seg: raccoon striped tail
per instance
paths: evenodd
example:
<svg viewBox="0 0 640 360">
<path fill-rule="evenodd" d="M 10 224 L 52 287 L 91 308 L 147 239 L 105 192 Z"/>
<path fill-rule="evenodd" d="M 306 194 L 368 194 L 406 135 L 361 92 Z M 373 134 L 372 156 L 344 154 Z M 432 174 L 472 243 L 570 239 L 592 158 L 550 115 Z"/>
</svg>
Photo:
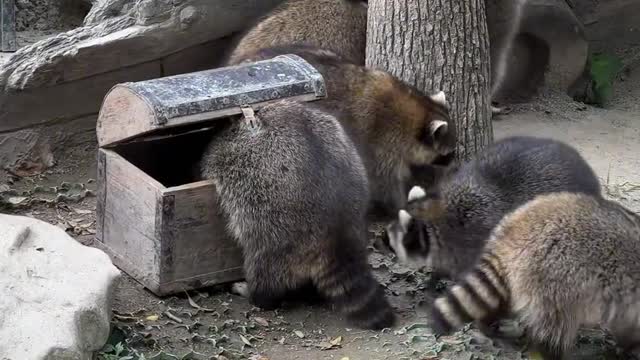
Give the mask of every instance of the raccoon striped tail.
<svg viewBox="0 0 640 360">
<path fill-rule="evenodd" d="M 343 261 L 328 267 L 321 273 L 317 274 L 314 283 L 319 292 L 346 315 L 348 321 L 361 328 L 376 330 L 393 327 L 395 320 L 395 315 L 387 300 L 383 289 L 373 276 L 366 262 L 353 259 L 351 262 Z"/>
<path fill-rule="evenodd" d="M 463 279 L 448 289 L 446 294 L 436 299 L 431 306 L 431 325 L 436 335 L 444 335 L 454 332 L 472 321 L 492 319 L 501 312 L 508 303 L 509 295 L 509 290 L 499 271 L 500 267 L 495 257 L 485 256 L 474 269 L 463 277 Z"/>
</svg>

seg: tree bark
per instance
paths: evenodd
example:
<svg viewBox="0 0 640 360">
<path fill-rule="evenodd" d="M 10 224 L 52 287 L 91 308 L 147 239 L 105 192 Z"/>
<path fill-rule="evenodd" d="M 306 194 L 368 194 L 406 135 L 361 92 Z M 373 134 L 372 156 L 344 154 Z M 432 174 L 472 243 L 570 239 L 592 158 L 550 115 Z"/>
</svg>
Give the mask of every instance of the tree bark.
<svg viewBox="0 0 640 360">
<path fill-rule="evenodd" d="M 432 94 L 440 90 L 444 91 L 450 104 L 450 114 L 457 133 L 457 159 L 462 160 L 470 158 L 492 142 L 493 136 L 490 108 L 490 78 L 489 43 L 484 0 L 369 0 L 366 64 L 389 72 L 427 94 Z"/>
</svg>

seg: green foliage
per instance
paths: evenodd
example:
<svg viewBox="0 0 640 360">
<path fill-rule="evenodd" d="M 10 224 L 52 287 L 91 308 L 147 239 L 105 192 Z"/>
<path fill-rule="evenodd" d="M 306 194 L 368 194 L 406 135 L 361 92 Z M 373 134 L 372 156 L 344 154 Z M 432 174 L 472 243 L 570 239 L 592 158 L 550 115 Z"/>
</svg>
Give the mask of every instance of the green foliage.
<svg viewBox="0 0 640 360">
<path fill-rule="evenodd" d="M 98 355 L 98 358 L 104 360 L 134 360 L 134 356 L 128 355 L 129 352 L 125 350 L 124 346 L 120 341 L 114 345 L 110 344 L 106 344 L 102 350 Z"/>
<path fill-rule="evenodd" d="M 606 54 L 594 54 L 591 56 L 590 67 L 590 74 L 593 81 L 594 100 L 596 104 L 602 107 L 611 96 L 614 81 L 621 70 L 623 65 L 619 58 Z"/>
</svg>

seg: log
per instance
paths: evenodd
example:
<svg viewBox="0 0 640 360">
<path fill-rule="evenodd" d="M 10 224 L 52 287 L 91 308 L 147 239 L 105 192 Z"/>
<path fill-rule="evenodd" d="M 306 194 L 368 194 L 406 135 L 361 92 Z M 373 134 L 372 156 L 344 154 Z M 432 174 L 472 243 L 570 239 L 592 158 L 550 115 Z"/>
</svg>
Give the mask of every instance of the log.
<svg viewBox="0 0 640 360">
<path fill-rule="evenodd" d="M 98 117 L 97 130 L 98 143 L 101 147 L 115 144 L 159 129 L 191 124 L 242 113 L 242 107 L 248 105 L 256 109 L 272 101 L 284 98 L 289 98 L 305 101 L 310 101 L 326 97 L 326 91 L 322 75 L 306 61 L 295 55 L 286 55 L 263 61 L 138 82 L 132 82 L 116 85 L 107 94 L 104 100 Z"/>
<path fill-rule="evenodd" d="M 94 5 L 83 26 L 19 49 L 0 71 L 0 86 L 6 90 L 22 90 L 55 85 L 158 59 L 196 45 L 227 36 L 245 28 L 251 20 L 269 10 L 282 0 L 191 0 L 175 1 L 141 0 L 135 2 L 116 0 L 99 0 Z"/>
</svg>

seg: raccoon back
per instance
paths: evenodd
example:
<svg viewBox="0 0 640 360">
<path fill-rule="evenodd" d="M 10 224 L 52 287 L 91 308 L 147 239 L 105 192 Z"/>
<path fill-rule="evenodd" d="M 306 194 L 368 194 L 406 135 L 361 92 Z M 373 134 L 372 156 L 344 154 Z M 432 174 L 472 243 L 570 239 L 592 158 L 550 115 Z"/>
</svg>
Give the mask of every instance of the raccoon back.
<svg viewBox="0 0 640 360">
<path fill-rule="evenodd" d="M 245 56 L 262 48 L 276 46 L 299 44 L 304 44 L 326 49 L 334 52 L 357 64 L 364 65 L 365 57 L 367 17 L 367 6 L 365 1 L 357 0 L 289 0 L 284 2 L 263 17 L 239 39 L 236 46 L 228 57 L 227 64 L 231 65 L 241 62 Z"/>
<path fill-rule="evenodd" d="M 368 199 L 368 182 L 364 166 L 353 145 L 338 122 L 334 117 L 302 104 L 290 101 L 279 101 L 263 108 L 257 113 L 258 125 L 253 127 L 247 125 L 247 121 L 237 120 L 214 136 L 205 152 L 200 166 L 203 177 L 214 181 L 223 210 L 228 214 L 230 231 L 241 241 L 261 234 L 263 241 L 286 241 L 293 238 L 300 242 L 307 241 L 309 233 L 317 234 L 338 219 L 359 219 L 366 210 Z M 286 246 L 286 244 L 262 244 L 262 246 Z M 240 244 L 245 247 L 255 244 Z"/>
</svg>

